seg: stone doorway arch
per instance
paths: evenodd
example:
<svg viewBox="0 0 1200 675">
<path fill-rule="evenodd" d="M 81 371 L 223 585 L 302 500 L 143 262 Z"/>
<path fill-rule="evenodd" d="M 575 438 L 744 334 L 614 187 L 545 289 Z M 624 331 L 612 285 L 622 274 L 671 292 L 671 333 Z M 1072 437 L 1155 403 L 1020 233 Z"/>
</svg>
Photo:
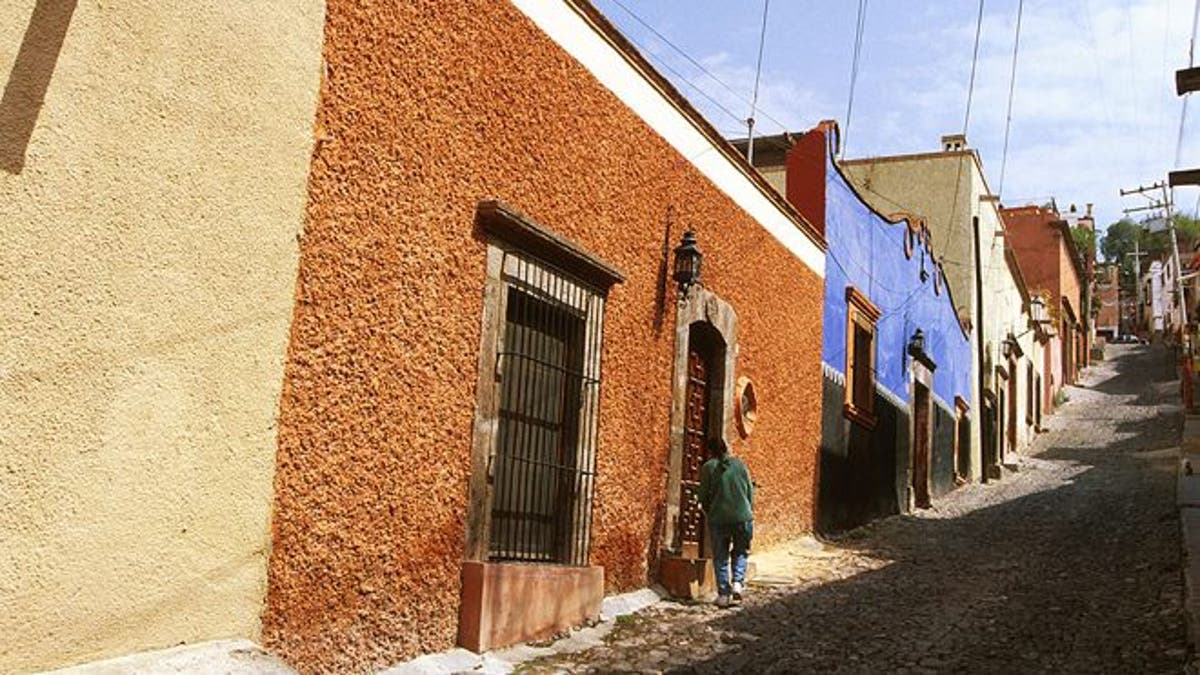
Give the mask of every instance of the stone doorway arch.
<svg viewBox="0 0 1200 675">
<path fill-rule="evenodd" d="M 734 423 L 735 368 L 738 351 L 736 314 L 730 304 L 708 289 L 695 284 L 679 301 L 676 319 L 665 518 L 659 547 L 663 554 L 659 580 L 675 596 L 696 597 L 705 593 L 711 587 L 711 566 L 708 561 L 704 522 L 694 498 L 694 491 L 704 457 L 704 440 L 711 437 L 722 438 L 731 448 Z"/>
</svg>

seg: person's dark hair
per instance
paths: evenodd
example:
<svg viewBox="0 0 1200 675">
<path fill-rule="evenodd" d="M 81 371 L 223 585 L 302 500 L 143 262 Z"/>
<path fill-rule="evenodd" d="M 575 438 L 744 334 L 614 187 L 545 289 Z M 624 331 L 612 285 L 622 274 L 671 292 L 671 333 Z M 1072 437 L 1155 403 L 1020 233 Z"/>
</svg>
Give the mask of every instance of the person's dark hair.
<svg viewBox="0 0 1200 675">
<path fill-rule="evenodd" d="M 722 458 L 728 454 L 728 449 L 724 440 L 718 437 L 710 437 L 707 442 L 707 448 L 711 456 L 717 458 Z"/>
</svg>

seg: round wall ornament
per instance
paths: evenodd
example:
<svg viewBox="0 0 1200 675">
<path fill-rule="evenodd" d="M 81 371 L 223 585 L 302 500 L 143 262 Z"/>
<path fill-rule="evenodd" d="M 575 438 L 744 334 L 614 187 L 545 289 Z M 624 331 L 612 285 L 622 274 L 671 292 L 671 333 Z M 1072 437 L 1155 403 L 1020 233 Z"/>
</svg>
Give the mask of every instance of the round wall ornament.
<svg viewBox="0 0 1200 675">
<path fill-rule="evenodd" d="M 754 384 L 748 377 L 742 376 L 737 379 L 735 387 L 734 415 L 739 434 L 743 438 L 747 438 L 752 432 L 757 416 L 757 396 Z"/>
</svg>

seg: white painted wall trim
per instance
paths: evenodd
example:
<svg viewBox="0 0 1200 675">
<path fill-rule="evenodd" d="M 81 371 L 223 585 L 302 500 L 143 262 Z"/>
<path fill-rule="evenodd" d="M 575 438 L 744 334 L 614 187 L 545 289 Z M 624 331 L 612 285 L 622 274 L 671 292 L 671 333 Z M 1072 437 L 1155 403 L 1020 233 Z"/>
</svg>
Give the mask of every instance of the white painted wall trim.
<svg viewBox="0 0 1200 675">
<path fill-rule="evenodd" d="M 565 0 L 512 0 L 513 4 L 563 49 L 572 56 L 671 145 L 690 163 L 818 276 L 825 277 L 825 254 L 759 186 L 721 152 L 713 142 L 657 88 L 642 75 L 603 35 L 599 33 Z"/>
<path fill-rule="evenodd" d="M 910 403 L 892 392 L 885 387 L 876 383 L 876 392 L 891 403 L 898 409 L 911 414 Z"/>
<path fill-rule="evenodd" d="M 844 387 L 846 382 L 845 374 L 829 363 L 822 361 L 822 367 L 823 373 L 825 377 L 831 380 L 839 385 Z"/>
</svg>

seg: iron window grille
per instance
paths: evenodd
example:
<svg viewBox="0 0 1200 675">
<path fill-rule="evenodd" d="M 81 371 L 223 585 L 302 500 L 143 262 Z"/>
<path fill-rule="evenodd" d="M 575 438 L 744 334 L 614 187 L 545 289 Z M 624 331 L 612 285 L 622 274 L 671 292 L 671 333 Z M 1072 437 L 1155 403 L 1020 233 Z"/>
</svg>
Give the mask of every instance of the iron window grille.
<svg viewBox="0 0 1200 675">
<path fill-rule="evenodd" d="M 509 250 L 504 252 L 501 276 L 504 286 L 503 328 L 496 355 L 499 401 L 492 465 L 492 494 L 488 555 L 490 560 L 575 565 L 588 565 L 596 457 L 604 293 L 573 275 L 524 254 Z"/>
</svg>

